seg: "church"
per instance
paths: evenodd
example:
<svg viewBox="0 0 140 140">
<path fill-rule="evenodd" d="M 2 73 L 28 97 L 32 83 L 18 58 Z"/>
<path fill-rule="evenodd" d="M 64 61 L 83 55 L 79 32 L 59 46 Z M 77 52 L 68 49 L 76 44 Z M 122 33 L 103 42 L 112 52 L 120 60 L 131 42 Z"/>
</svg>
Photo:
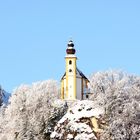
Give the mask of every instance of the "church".
<svg viewBox="0 0 140 140">
<path fill-rule="evenodd" d="M 89 97 L 89 92 L 88 85 L 89 81 L 87 77 L 77 68 L 77 59 L 76 54 L 75 56 L 76 51 L 74 47 L 74 44 L 72 40 L 71 39 L 68 43 L 66 51 L 65 61 L 66 65 L 65 73 L 61 79 L 61 99 L 68 100 L 77 100 L 75 99 L 81 100 L 88 99 Z"/>
</svg>

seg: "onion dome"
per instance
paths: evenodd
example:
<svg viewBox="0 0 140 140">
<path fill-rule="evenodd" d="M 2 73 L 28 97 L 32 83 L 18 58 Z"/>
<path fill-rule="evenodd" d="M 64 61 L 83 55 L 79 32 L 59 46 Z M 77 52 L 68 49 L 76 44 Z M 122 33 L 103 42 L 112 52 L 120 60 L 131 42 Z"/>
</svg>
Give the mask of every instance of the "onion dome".
<svg viewBox="0 0 140 140">
<path fill-rule="evenodd" d="M 68 43 L 68 47 L 66 51 L 67 54 L 75 54 L 76 52 L 76 50 L 74 48 L 74 44 L 72 40 L 71 39 Z"/>
</svg>

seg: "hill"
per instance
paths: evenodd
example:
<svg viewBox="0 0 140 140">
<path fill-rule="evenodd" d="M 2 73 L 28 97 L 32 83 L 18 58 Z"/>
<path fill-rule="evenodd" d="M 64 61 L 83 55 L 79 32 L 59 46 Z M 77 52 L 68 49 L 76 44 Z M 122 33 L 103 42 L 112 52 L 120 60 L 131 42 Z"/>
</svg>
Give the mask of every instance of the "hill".
<svg viewBox="0 0 140 140">
<path fill-rule="evenodd" d="M 90 76 L 90 89 L 93 94 L 91 95 L 90 100 L 80 101 L 65 101 L 59 100 L 59 87 L 56 81 L 50 80 L 34 83 L 31 85 L 22 85 L 14 91 L 10 99 L 10 103 L 7 107 L 3 109 L 0 115 L 0 136 L 1 140 L 19 140 L 23 139 L 30 140 L 85 140 L 95 140 L 93 139 L 106 140 L 108 139 L 113 140 L 128 140 L 140 140 L 140 77 L 133 75 L 120 71 L 107 71 L 105 72 L 98 72 Z"/>
<path fill-rule="evenodd" d="M 3 89 L 2 88 L 0 85 L 0 106 L 4 105 L 2 104 L 7 104 L 10 96 L 11 94 L 7 92 Z"/>
</svg>

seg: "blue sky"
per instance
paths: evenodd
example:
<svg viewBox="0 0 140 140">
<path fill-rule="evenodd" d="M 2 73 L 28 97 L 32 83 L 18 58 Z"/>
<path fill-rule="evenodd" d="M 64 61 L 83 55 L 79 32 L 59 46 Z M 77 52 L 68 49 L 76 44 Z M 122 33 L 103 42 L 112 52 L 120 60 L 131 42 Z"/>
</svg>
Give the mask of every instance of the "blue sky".
<svg viewBox="0 0 140 140">
<path fill-rule="evenodd" d="M 140 59 L 140 0 L 61 0 L 2 0 L 0 2 L 0 83 L 3 87 L 5 89 L 10 92 L 16 87 L 23 83 L 31 84 L 32 82 L 50 79 L 55 79 L 59 81 L 65 70 L 65 63 L 64 59 L 67 43 L 71 37 L 75 44 L 78 60 L 77 65 L 87 76 L 95 72 L 111 69 L 120 69 L 140 76 L 140 67 L 139 63 Z"/>
</svg>

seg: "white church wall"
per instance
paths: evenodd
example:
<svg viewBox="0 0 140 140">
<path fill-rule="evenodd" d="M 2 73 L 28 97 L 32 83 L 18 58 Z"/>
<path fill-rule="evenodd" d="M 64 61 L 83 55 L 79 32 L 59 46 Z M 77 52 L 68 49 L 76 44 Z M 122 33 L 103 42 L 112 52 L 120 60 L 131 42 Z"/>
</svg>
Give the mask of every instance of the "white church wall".
<svg viewBox="0 0 140 140">
<path fill-rule="evenodd" d="M 83 79 L 83 88 L 82 85 L 82 81 L 81 77 L 77 76 L 76 83 L 76 99 L 77 99 L 81 100 L 82 98 L 82 89 L 84 93 L 83 98 L 84 99 L 89 99 L 85 96 L 88 96 L 88 89 L 86 84 L 87 84 L 85 79 Z M 69 76 L 68 83 L 69 87 L 68 85 L 68 97 L 66 97 L 66 75 L 64 78 L 64 99 L 69 99 L 70 100 L 74 98 L 73 90 L 74 92 L 73 83 L 73 76 L 71 76 L 73 75 Z"/>
<path fill-rule="evenodd" d="M 87 86 L 87 81 L 85 79 L 83 82 L 83 90 L 84 94 L 83 97 L 84 101 L 86 99 L 88 99 L 89 95 L 89 90 Z"/>
<path fill-rule="evenodd" d="M 73 84 L 74 78 L 73 76 L 69 76 L 68 81 L 68 99 L 74 99 L 75 98 L 73 92 L 74 94 L 74 84 L 73 86 L 74 82 Z"/>
<path fill-rule="evenodd" d="M 77 99 L 81 100 L 82 96 L 81 98 L 82 86 L 81 88 L 82 82 L 81 84 L 82 81 L 80 77 L 78 78 L 77 79 Z"/>
<path fill-rule="evenodd" d="M 66 78 L 64 78 L 64 99 L 66 99 Z"/>
</svg>

